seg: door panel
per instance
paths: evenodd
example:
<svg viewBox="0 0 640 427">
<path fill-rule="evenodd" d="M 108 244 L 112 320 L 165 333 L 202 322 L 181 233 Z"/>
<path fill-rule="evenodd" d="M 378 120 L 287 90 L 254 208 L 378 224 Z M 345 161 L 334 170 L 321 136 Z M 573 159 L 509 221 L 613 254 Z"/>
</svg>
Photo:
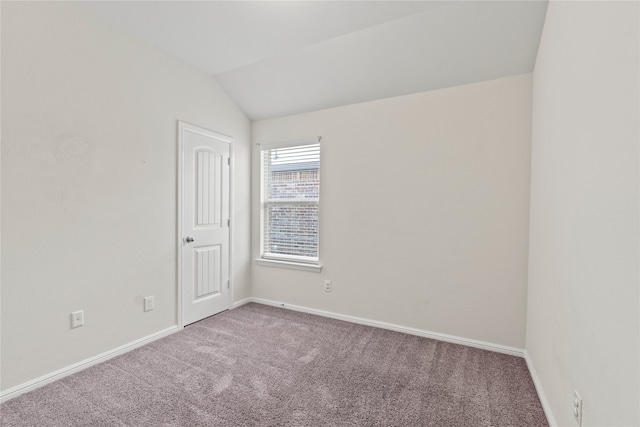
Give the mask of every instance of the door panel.
<svg viewBox="0 0 640 427">
<path fill-rule="evenodd" d="M 197 215 L 195 226 L 203 226 L 220 225 L 222 213 L 221 198 L 222 191 L 221 187 L 222 183 L 222 157 L 219 153 L 203 150 L 199 150 L 195 152 L 197 160 L 196 169 L 196 183 L 197 193 L 195 211 Z"/>
<path fill-rule="evenodd" d="M 229 158 L 231 138 L 207 130 L 183 123 L 179 123 L 179 138 L 182 170 L 181 225 L 181 280 L 182 322 L 185 326 L 229 308 L 229 213 L 230 189 Z"/>
<path fill-rule="evenodd" d="M 213 294 L 217 294 L 221 293 L 221 267 L 220 263 L 221 259 L 220 254 L 221 245 L 217 245 L 204 248 L 194 248 L 195 254 L 195 273 L 196 278 L 195 283 L 194 298 L 199 299 Z"/>
</svg>

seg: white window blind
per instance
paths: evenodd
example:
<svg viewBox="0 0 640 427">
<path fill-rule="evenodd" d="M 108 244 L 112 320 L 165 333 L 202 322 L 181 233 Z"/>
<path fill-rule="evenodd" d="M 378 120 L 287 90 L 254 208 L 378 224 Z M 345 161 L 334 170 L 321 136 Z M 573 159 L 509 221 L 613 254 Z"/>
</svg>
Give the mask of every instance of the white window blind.
<svg viewBox="0 0 640 427">
<path fill-rule="evenodd" d="M 262 258 L 314 263 L 318 261 L 319 243 L 319 196 L 320 174 L 320 144 L 314 144 L 265 149 L 261 151 L 261 238 Z"/>
</svg>

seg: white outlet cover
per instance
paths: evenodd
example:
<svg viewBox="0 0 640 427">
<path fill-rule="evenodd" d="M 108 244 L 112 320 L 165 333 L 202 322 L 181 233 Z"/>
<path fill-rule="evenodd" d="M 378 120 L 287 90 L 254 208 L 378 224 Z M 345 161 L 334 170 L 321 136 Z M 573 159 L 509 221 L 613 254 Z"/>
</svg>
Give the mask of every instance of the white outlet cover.
<svg viewBox="0 0 640 427">
<path fill-rule="evenodd" d="M 81 311 L 72 312 L 71 315 L 71 328 L 76 328 L 82 326 L 83 326 L 84 322 L 83 314 L 83 310 L 79 310 Z"/>
<path fill-rule="evenodd" d="M 155 307 L 154 300 L 154 296 L 144 297 L 144 311 L 150 311 L 154 309 Z"/>
<path fill-rule="evenodd" d="M 583 404 L 582 399 L 578 392 L 574 390 L 573 409 L 573 414 L 576 421 L 579 427 L 583 426 L 582 425 L 582 406 Z"/>
</svg>

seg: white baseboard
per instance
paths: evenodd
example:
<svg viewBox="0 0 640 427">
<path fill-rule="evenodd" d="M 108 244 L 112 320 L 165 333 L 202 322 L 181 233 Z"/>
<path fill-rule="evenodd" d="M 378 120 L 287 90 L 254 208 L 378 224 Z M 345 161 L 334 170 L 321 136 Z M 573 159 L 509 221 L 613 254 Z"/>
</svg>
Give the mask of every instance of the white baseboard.
<svg viewBox="0 0 640 427">
<path fill-rule="evenodd" d="M 237 306 L 243 305 L 249 302 L 253 302 L 321 316 L 358 324 L 380 328 L 409 334 L 451 343 L 463 345 L 515 356 L 520 357 L 524 357 L 525 353 L 524 349 L 512 347 L 465 338 L 434 332 L 368 319 L 300 306 L 253 297 L 238 301 Z"/>
<path fill-rule="evenodd" d="M 0 402 L 3 402 L 65 377 L 94 365 L 101 363 L 119 355 L 169 335 L 181 329 L 177 326 L 173 326 L 103 353 L 66 367 L 27 382 L 6 390 L 0 393 Z"/>
<path fill-rule="evenodd" d="M 525 349 L 524 357 L 533 382 L 549 425 L 549 427 L 557 427 L 558 425 L 554 417 L 548 400 L 547 399 L 534 366 L 532 361 L 527 351 Z"/>
<path fill-rule="evenodd" d="M 234 302 L 232 305 L 231 309 L 234 309 L 253 301 L 254 300 L 250 297 Z"/>
</svg>

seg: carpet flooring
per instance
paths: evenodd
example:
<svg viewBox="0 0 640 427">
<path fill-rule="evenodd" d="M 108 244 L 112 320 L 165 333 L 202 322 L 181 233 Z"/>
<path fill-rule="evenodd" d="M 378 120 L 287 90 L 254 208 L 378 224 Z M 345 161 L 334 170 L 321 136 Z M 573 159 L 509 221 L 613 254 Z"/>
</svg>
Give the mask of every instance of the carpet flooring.
<svg viewBox="0 0 640 427">
<path fill-rule="evenodd" d="M 179 332 L 0 404 L 0 419 L 3 426 L 441 426 L 472 427 L 493 426 L 544 427 L 547 423 L 523 358 L 511 356 L 253 303 L 197 322 Z"/>
</svg>

